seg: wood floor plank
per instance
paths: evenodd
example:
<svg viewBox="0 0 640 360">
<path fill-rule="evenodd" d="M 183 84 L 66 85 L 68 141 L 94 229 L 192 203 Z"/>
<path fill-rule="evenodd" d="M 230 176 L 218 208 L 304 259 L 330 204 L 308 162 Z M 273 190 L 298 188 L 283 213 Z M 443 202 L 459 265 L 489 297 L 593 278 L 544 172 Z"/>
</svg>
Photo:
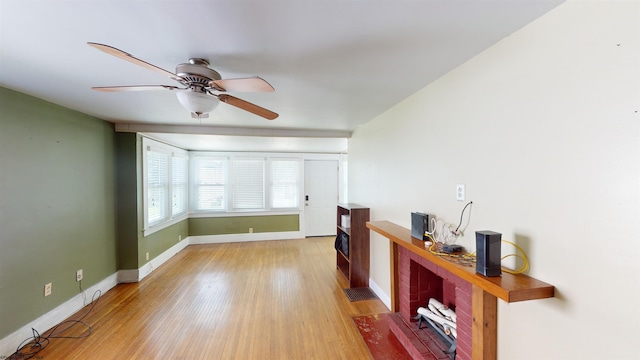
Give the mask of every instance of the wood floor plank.
<svg viewBox="0 0 640 360">
<path fill-rule="evenodd" d="M 333 239 L 327 238 L 197 245 L 187 247 L 139 283 L 118 285 L 100 298 L 95 307 L 83 320 L 94 328 L 92 334 L 84 339 L 52 339 L 50 344 L 37 355 L 45 359 L 319 359 L 366 359 L 371 357 L 352 320 L 352 316 L 384 313 L 389 311 L 379 299 L 349 302 L 343 291 L 346 281 L 336 269 Z M 75 326 L 63 335 L 78 335 L 87 330 L 81 326 Z M 88 311 L 88 306 L 72 317 L 77 319 Z"/>
</svg>

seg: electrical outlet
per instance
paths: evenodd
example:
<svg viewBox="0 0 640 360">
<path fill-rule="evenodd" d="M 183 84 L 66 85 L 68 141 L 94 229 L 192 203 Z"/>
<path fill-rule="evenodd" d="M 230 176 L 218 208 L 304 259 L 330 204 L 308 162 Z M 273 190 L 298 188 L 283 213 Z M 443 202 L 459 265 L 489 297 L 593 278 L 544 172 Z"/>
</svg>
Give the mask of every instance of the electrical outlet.
<svg viewBox="0 0 640 360">
<path fill-rule="evenodd" d="M 249 229 L 249 233 L 253 233 L 253 229 L 251 226 Z"/>
<path fill-rule="evenodd" d="M 149 259 L 149 252 L 146 252 L 145 255 L 146 260 L 148 261 Z"/>
<path fill-rule="evenodd" d="M 182 239 L 182 237 L 180 234 L 178 237 L 178 241 L 179 243 Z"/>
<path fill-rule="evenodd" d="M 464 201 L 465 199 L 465 185 L 463 184 L 457 184 L 456 187 L 456 200 L 459 201 Z"/>
<path fill-rule="evenodd" d="M 76 271 L 76 281 L 78 282 L 82 280 L 83 278 L 83 271 L 84 270 L 80 269 Z"/>
<path fill-rule="evenodd" d="M 51 295 L 52 291 L 52 283 L 49 283 L 44 286 L 44 295 L 45 297 Z"/>
</svg>

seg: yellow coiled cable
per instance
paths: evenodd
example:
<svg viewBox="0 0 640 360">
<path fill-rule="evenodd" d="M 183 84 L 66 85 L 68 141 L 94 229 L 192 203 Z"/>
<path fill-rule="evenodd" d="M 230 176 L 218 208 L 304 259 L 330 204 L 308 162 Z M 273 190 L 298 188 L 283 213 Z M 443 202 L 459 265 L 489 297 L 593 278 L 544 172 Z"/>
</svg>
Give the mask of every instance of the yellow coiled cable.
<svg viewBox="0 0 640 360">
<path fill-rule="evenodd" d="M 526 254 L 523 249 L 516 244 L 512 242 L 506 240 L 502 240 L 502 242 L 508 243 L 516 248 L 521 254 L 516 253 L 504 255 L 500 260 L 503 260 L 509 257 L 514 256 L 521 259 L 523 264 L 518 270 L 514 270 L 501 266 L 502 270 L 507 273 L 514 274 L 519 274 L 523 273 L 528 270 L 529 266 L 528 258 Z M 434 239 L 428 234 L 426 234 L 432 243 L 428 250 L 431 253 L 438 256 L 443 256 L 463 258 L 469 259 L 472 258 L 475 260 L 475 252 L 470 254 L 451 254 L 439 252 L 434 250 L 436 243 Z"/>
</svg>

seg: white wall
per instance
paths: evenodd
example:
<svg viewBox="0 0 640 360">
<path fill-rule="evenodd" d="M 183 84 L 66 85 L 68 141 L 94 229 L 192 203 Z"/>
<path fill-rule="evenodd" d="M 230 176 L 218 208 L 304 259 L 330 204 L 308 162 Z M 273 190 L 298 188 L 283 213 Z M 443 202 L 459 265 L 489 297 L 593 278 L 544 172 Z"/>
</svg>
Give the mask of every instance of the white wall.
<svg viewBox="0 0 640 360">
<path fill-rule="evenodd" d="M 466 183 L 467 200 L 473 200 L 469 225 L 459 243 L 474 251 L 474 231 L 486 229 L 501 232 L 506 240 L 515 241 L 527 252 L 531 265 L 529 275 L 556 286 L 556 298 L 508 304 L 499 299 L 498 356 L 503 359 L 638 359 L 640 353 L 635 343 L 640 337 L 640 7 L 639 1 L 569 1 L 474 58 L 357 130 L 350 142 L 349 201 L 372 207 L 371 220 L 389 220 L 409 228 L 411 211 L 426 211 L 457 225 L 464 203 L 455 201 L 455 183 Z M 370 279 L 389 294 L 389 247 L 386 239 L 372 232 Z M 512 250 L 503 245 L 503 254 Z"/>
</svg>

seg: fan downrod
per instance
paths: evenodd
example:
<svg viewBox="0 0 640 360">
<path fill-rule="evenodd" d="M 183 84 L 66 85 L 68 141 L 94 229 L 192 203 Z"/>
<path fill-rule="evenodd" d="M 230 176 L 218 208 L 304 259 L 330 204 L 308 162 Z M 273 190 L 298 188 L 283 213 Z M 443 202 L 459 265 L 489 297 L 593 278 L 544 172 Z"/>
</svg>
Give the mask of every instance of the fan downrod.
<svg viewBox="0 0 640 360">
<path fill-rule="evenodd" d="M 190 64 L 196 65 L 200 65 L 206 67 L 207 67 L 211 64 L 208 61 L 208 60 L 201 58 L 190 58 L 189 61 Z"/>
</svg>

